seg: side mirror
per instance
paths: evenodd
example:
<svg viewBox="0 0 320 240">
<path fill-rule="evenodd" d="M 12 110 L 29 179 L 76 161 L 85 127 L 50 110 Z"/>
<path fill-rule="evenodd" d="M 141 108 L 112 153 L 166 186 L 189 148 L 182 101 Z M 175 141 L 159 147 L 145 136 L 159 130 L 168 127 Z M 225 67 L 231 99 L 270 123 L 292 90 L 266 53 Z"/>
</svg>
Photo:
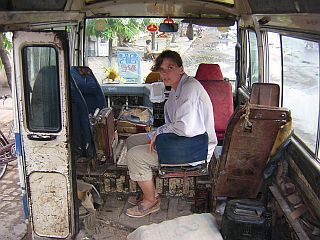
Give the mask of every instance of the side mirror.
<svg viewBox="0 0 320 240">
<path fill-rule="evenodd" d="M 178 30 L 178 24 L 176 23 L 160 23 L 159 30 L 161 32 L 177 32 Z"/>
</svg>

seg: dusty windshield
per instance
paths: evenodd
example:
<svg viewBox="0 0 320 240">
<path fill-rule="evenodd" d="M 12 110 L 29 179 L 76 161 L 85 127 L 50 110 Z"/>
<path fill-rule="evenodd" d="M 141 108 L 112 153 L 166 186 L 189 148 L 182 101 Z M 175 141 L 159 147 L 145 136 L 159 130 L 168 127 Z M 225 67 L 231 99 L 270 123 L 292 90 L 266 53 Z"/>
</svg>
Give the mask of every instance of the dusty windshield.
<svg viewBox="0 0 320 240">
<path fill-rule="evenodd" d="M 102 18 L 98 19 L 90 19 L 86 21 L 86 50 L 87 64 L 93 71 L 98 80 L 102 84 L 113 83 L 126 84 L 130 83 L 135 84 L 140 84 L 144 83 L 152 65 L 154 58 L 167 48 L 179 52 L 183 59 L 185 71 L 189 76 L 195 76 L 197 68 L 200 63 L 216 63 L 220 65 L 224 77 L 232 81 L 235 80 L 235 55 L 236 33 L 236 26 L 226 27 L 212 27 L 200 26 L 188 23 L 182 23 L 182 19 L 171 19 L 180 26 L 177 33 L 164 33 L 158 31 L 158 25 L 166 19 L 118 18 Z"/>
</svg>

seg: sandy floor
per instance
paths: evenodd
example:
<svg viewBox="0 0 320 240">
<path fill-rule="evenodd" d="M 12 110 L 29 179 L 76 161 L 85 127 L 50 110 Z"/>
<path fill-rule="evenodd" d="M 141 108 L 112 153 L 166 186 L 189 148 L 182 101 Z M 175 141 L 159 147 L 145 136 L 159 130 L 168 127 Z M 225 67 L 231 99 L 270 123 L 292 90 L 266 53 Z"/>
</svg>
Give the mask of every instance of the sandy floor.
<svg viewBox="0 0 320 240">
<path fill-rule="evenodd" d="M 0 223 L 1 221 L 0 230 L 0 238 L 10 240 L 22 239 L 27 231 L 27 225 L 24 220 L 23 206 L 22 201 L 22 196 L 19 179 L 19 175 L 17 165 L 17 160 L 9 163 L 6 171 L 4 175 L 0 180 Z M 12 140 L 13 136 L 11 133 L 9 137 L 10 128 L 12 127 L 13 121 L 12 100 L 13 99 L 9 98 L 4 101 L 0 99 L 0 127 L 4 134 Z M 7 88 L 0 88 L 0 96 L 6 95 L 10 94 L 10 90 Z"/>
<path fill-rule="evenodd" d="M 17 161 L 10 162 L 4 175 L 0 180 L 0 239 L 12 240 L 23 239 L 29 240 L 31 236 L 27 234 L 27 224 L 24 218 L 22 196 L 20 185 L 18 167 Z M 78 240 L 89 239 L 100 239 L 121 240 L 125 240 L 130 231 L 113 226 L 110 222 L 105 222 L 99 221 L 93 228 L 80 231 L 76 239 Z M 6 136 L 8 136 L 13 123 L 12 98 L 8 98 L 4 101 L 0 99 L 0 128 Z M 0 96 L 6 95 L 10 95 L 10 90 L 6 88 L 0 88 Z"/>
</svg>

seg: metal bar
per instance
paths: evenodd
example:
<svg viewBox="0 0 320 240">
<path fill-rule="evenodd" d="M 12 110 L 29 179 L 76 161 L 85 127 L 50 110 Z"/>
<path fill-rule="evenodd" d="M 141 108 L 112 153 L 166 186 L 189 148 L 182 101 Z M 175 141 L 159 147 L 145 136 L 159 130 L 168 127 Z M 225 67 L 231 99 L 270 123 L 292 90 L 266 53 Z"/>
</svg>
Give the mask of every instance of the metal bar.
<svg viewBox="0 0 320 240">
<path fill-rule="evenodd" d="M 292 211 L 286 201 L 282 196 L 279 190 L 276 186 L 270 186 L 269 188 L 276 200 L 280 206 L 288 221 L 290 225 L 293 229 L 299 238 L 300 239 L 306 240 L 310 239 L 304 230 L 300 223 L 298 219 L 293 219 L 291 216 Z"/>
</svg>

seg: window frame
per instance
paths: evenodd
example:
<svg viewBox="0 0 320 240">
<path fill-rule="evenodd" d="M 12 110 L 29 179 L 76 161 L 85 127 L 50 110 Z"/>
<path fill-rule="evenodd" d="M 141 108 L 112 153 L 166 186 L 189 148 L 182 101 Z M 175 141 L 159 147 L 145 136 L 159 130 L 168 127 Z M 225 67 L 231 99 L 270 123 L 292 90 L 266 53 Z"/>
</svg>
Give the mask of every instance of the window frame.
<svg viewBox="0 0 320 240">
<path fill-rule="evenodd" d="M 319 60 L 319 66 L 318 81 L 320 82 L 320 43 L 319 36 L 308 34 L 295 33 L 287 31 L 276 29 L 262 29 L 261 33 L 266 36 L 267 41 L 264 41 L 264 48 L 268 55 L 264 58 L 265 60 L 265 66 L 267 66 L 264 71 L 265 79 L 269 82 L 270 73 L 269 69 L 270 65 L 269 63 L 270 59 L 268 32 L 277 33 L 279 34 L 280 42 L 281 64 L 281 77 L 280 84 L 281 82 L 280 91 L 280 107 L 284 107 L 283 103 L 284 101 L 284 72 L 283 66 L 284 66 L 283 43 L 283 37 L 288 37 L 308 41 L 312 41 L 318 44 Z M 313 151 L 309 146 L 308 146 L 302 138 L 295 134 L 293 136 L 297 142 L 301 144 L 305 150 L 319 162 L 320 162 L 320 106 L 319 104 L 318 116 L 317 123 L 318 121 L 317 127 L 315 147 Z M 318 94 L 319 92 L 318 98 L 320 102 L 320 83 L 318 88 Z"/>
<path fill-rule="evenodd" d="M 38 48 L 44 47 L 48 47 L 54 50 L 55 54 L 56 78 L 57 76 L 56 84 L 58 89 L 60 88 L 60 84 L 59 67 L 59 56 L 58 51 L 54 45 L 48 44 L 41 45 L 39 44 L 28 44 L 30 45 L 26 45 L 21 48 L 22 63 L 23 69 L 22 68 L 23 73 L 23 77 L 24 93 L 24 107 L 25 111 L 27 114 L 25 115 L 26 121 L 26 126 L 28 130 L 28 131 L 32 132 L 47 133 L 59 133 L 62 129 L 62 123 L 61 108 L 62 110 L 60 91 L 57 91 L 57 104 L 58 102 L 57 110 L 57 114 L 56 118 L 57 122 L 57 126 L 53 129 L 53 128 L 50 129 L 47 127 L 42 126 L 43 129 L 37 129 L 31 126 L 30 121 L 31 123 L 30 111 L 31 113 L 30 91 L 27 91 L 28 88 L 26 86 L 30 85 L 30 80 L 28 74 L 28 70 L 29 64 L 27 63 L 28 61 L 27 49 L 31 47 L 31 48 L 40 47 Z M 38 73 L 39 74 L 40 72 L 40 68 Z M 53 65 L 48 65 L 51 66 L 55 66 Z"/>
<path fill-rule="evenodd" d="M 242 42 L 241 52 L 242 58 L 240 67 L 242 70 L 242 72 L 239 86 L 241 86 L 249 92 L 251 89 L 251 87 L 254 82 L 252 82 L 252 73 L 251 48 L 252 50 L 250 40 L 249 33 L 253 33 L 255 37 L 257 49 L 256 47 L 257 54 L 256 52 L 257 62 L 257 74 L 258 74 L 256 83 L 260 81 L 259 67 L 260 68 L 259 50 L 258 43 L 258 38 L 257 34 L 254 29 L 250 28 L 242 28 L 238 30 L 242 39 L 241 43 Z"/>
</svg>

